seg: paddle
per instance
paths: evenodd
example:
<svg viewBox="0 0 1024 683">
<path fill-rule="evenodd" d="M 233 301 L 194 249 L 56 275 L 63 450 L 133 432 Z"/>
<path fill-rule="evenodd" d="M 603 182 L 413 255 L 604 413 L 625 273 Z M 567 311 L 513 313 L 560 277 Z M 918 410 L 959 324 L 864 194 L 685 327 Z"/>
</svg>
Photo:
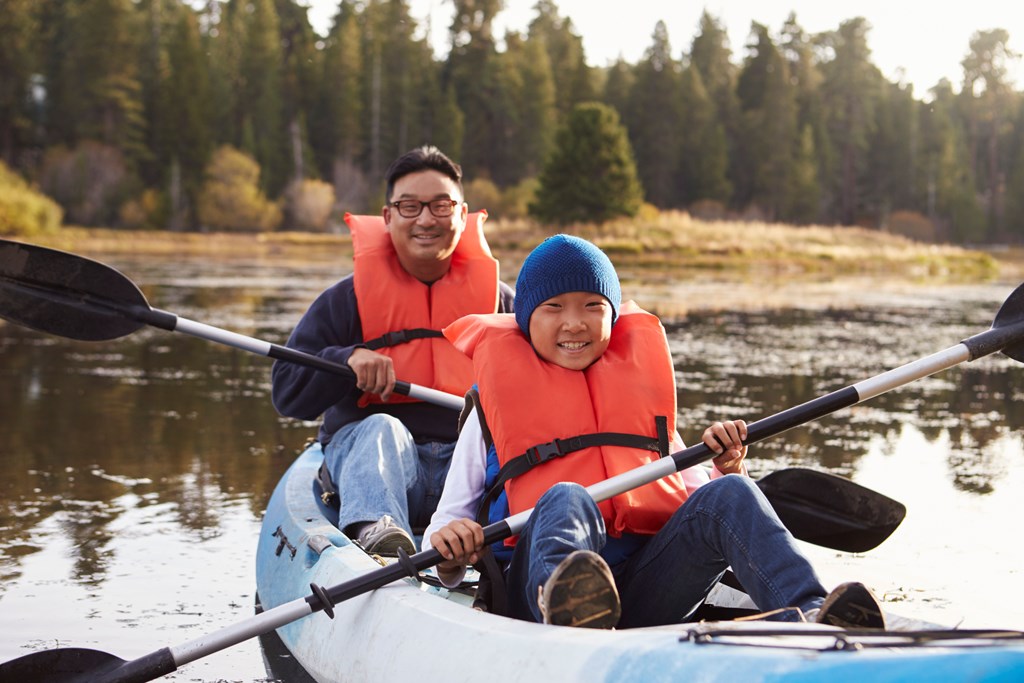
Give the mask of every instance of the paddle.
<svg viewBox="0 0 1024 683">
<path fill-rule="evenodd" d="M 115 339 L 130 334 L 147 325 L 170 331 L 180 332 L 275 359 L 291 362 L 348 377 L 355 377 L 351 367 L 299 351 L 179 317 L 172 313 L 152 308 L 136 284 L 114 268 L 81 256 L 43 247 L 0 239 L 0 317 L 30 328 L 77 340 L 96 341 Z M 456 410 L 462 411 L 465 398 L 398 380 L 394 392 Z"/>
<path fill-rule="evenodd" d="M 410 556 L 401 556 L 398 562 L 328 588 L 311 585 L 311 594 L 273 608 L 216 632 L 174 647 L 166 647 L 136 660 L 126 661 L 100 651 L 72 648 L 36 652 L 0 665 L 0 679 L 23 680 L 43 672 L 55 683 L 87 681 L 127 683 L 152 680 L 195 660 L 322 610 L 331 617 L 335 605 L 437 564 L 444 558 L 433 548 Z M 971 337 L 952 347 L 755 422 L 748 426 L 748 444 L 757 442 L 934 373 L 1000 351 L 1017 361 L 1024 361 L 1024 284 L 1015 289 L 1001 307 L 990 330 Z M 715 454 L 702 443 L 588 487 L 588 492 L 598 502 L 712 458 Z M 485 543 L 494 543 L 521 531 L 533 510 L 527 510 L 484 528 Z"/>
<path fill-rule="evenodd" d="M 104 264 L 80 256 L 43 247 L 0 239 L 0 317 L 28 327 L 78 340 L 99 341 L 123 337 L 147 325 L 188 334 L 266 356 L 293 362 L 351 377 L 349 366 L 179 317 L 171 313 L 152 309 L 137 286 L 120 272 Z M 795 469 L 788 478 L 798 486 L 779 487 L 783 473 L 774 474 L 776 484 L 763 489 L 770 502 L 796 537 L 836 549 L 858 552 L 875 546 L 887 537 L 902 519 L 906 511 L 899 503 L 845 480 L 833 478 L 832 489 L 840 489 L 830 498 L 810 498 L 800 491 L 807 482 L 800 480 Z M 458 410 L 465 404 L 461 397 L 398 381 L 395 391 Z"/>
</svg>

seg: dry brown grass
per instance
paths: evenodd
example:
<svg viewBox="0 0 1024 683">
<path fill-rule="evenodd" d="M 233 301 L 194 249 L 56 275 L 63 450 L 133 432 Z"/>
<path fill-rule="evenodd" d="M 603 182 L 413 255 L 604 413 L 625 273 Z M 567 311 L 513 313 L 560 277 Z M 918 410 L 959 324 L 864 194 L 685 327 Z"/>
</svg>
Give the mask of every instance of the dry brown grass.
<svg viewBox="0 0 1024 683">
<path fill-rule="evenodd" d="M 992 277 L 1003 269 L 1024 267 L 1024 254 L 1019 250 L 985 252 L 948 245 L 927 244 L 879 231 L 853 227 L 795 226 L 754 222 L 702 221 L 682 212 L 654 212 L 634 219 L 616 221 L 601 225 L 573 225 L 562 231 L 590 239 L 602 247 L 619 266 L 644 269 L 671 268 L 780 272 L 818 276 L 878 273 L 913 278 L 971 279 Z M 274 258 L 317 261 L 351 254 L 350 236 L 294 232 L 235 234 L 65 228 L 53 235 L 39 238 L 38 243 L 75 252 L 99 254 L 123 253 L 173 255 L 203 255 L 221 258 Z M 529 250 L 556 230 L 542 228 L 530 220 L 489 220 L 486 225 L 487 238 L 496 256 L 504 262 L 503 275 L 512 276 Z"/>
<path fill-rule="evenodd" d="M 954 246 L 916 242 L 901 236 L 858 227 L 796 226 L 758 222 L 710 221 L 695 219 L 685 212 L 662 212 L 655 215 L 597 225 L 571 225 L 563 231 L 592 240 L 608 253 L 617 264 L 645 267 L 667 266 L 700 269 L 766 269 L 819 274 L 826 271 L 835 274 L 867 273 L 899 269 L 904 276 L 985 277 L 994 275 L 1000 268 L 999 261 L 988 253 Z M 488 222 L 488 239 L 497 252 L 525 253 L 548 235 L 527 221 Z"/>
</svg>

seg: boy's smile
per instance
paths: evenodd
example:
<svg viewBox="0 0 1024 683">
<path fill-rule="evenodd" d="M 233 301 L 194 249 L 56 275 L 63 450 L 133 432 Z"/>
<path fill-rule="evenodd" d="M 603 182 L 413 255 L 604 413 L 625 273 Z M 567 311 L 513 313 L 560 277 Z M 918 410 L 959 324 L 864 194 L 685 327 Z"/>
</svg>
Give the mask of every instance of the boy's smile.
<svg viewBox="0 0 1024 683">
<path fill-rule="evenodd" d="M 596 293 L 578 291 L 561 294 L 546 300 L 537 306 L 530 318 L 529 325 L 531 342 L 538 355 L 545 360 L 564 368 L 574 370 L 582 370 L 588 367 L 602 355 L 609 345 L 612 326 L 612 306 L 604 296 Z"/>
</svg>

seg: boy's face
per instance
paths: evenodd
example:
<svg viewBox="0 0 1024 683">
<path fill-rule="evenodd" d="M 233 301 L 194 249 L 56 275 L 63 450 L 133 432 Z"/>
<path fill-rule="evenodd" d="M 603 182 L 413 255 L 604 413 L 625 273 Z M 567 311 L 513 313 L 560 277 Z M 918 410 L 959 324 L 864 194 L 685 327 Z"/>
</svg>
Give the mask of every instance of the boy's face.
<svg viewBox="0 0 1024 683">
<path fill-rule="evenodd" d="M 578 291 L 565 293 L 546 300 L 537 306 L 530 317 L 529 326 L 532 345 L 539 356 L 547 361 L 567 369 L 582 370 L 588 367 L 603 354 L 609 345 L 612 326 L 612 307 L 609 301 L 600 294 Z"/>
</svg>

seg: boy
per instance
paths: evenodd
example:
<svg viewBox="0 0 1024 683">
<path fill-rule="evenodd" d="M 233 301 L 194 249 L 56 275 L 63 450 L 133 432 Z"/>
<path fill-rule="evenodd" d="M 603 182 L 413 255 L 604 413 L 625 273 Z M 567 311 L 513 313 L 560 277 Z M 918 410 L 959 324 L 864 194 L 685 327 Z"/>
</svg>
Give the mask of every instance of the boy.
<svg viewBox="0 0 1024 683">
<path fill-rule="evenodd" d="M 729 566 L 766 618 L 784 620 L 810 619 L 842 626 L 885 628 L 881 608 L 863 584 L 845 583 L 827 596 L 813 569 L 762 494 L 745 473 L 746 425 L 742 420 L 716 422 L 703 432 L 702 439 L 716 454 L 710 476 L 704 467 L 694 467 L 597 504 L 582 488 L 684 447 L 674 425 L 676 412 L 674 372 L 663 328 L 656 318 L 628 302 L 622 305 L 619 281 L 608 257 L 589 241 L 558 234 L 539 245 L 524 262 L 517 281 L 515 315 L 471 315 L 446 328 L 445 335 L 472 359 L 484 421 L 471 414 L 461 433 L 439 506 L 424 536 L 424 547 L 434 547 L 446 558 L 437 568 L 445 585 L 456 585 L 467 566 L 483 557 L 481 524 L 534 507 L 533 513 L 510 551 L 500 547 L 496 554 L 507 561 L 506 580 L 510 616 L 539 622 L 590 627 L 636 627 L 681 622 L 694 612 Z"/>
</svg>

